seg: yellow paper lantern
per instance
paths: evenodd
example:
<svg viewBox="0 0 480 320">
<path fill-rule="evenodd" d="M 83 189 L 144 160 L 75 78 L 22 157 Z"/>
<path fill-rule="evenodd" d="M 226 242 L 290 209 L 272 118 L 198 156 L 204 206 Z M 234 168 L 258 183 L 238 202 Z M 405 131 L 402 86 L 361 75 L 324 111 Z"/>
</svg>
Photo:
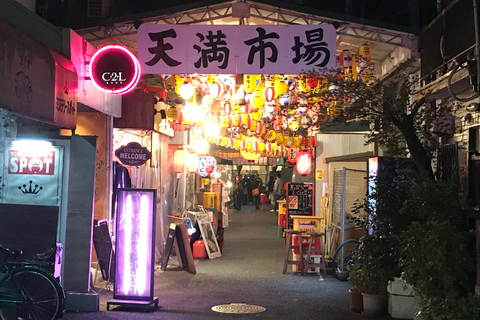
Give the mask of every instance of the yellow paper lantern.
<svg viewBox="0 0 480 320">
<path fill-rule="evenodd" d="M 359 51 L 359 55 L 360 55 L 364 57 L 369 58 L 371 55 L 371 47 L 367 44 L 363 44 L 365 45 L 360 46 Z"/>
<path fill-rule="evenodd" d="M 258 90 L 255 91 L 255 95 L 252 99 L 252 104 L 255 109 L 259 109 L 260 108 L 265 104 L 265 100 Z"/>
<path fill-rule="evenodd" d="M 261 142 L 258 144 L 258 149 L 260 153 L 263 153 L 264 152 L 266 147 L 265 143 Z"/>
<path fill-rule="evenodd" d="M 261 113 L 257 111 L 258 112 L 253 112 L 251 115 L 252 119 L 256 120 L 256 121 L 260 120 L 261 116 Z"/>
<path fill-rule="evenodd" d="M 245 74 L 243 75 L 244 83 L 244 91 L 249 94 L 254 92 L 256 87 L 256 83 L 257 81 L 260 77 L 260 75 L 255 75 Z"/>
<path fill-rule="evenodd" d="M 296 121 L 291 121 L 289 125 L 290 130 L 295 131 L 297 131 L 299 128 L 299 123 Z"/>
<path fill-rule="evenodd" d="M 290 139 L 291 140 L 289 136 L 285 136 L 282 143 L 286 148 L 290 142 L 291 145 L 291 143 Z"/>
<path fill-rule="evenodd" d="M 233 147 L 236 149 L 239 149 L 240 148 L 241 140 L 239 139 L 235 139 L 233 143 Z"/>
<path fill-rule="evenodd" d="M 275 141 L 276 137 L 276 132 L 273 130 L 269 130 L 267 137 L 267 140 L 271 141 Z"/>
<path fill-rule="evenodd" d="M 272 147 L 271 145 L 273 151 L 279 150 L 278 149 L 278 145 L 276 143 L 272 143 Z"/>
<path fill-rule="evenodd" d="M 202 178 L 202 181 L 203 185 L 208 185 L 210 181 L 210 179 L 208 178 Z"/>
<path fill-rule="evenodd" d="M 228 138 L 226 137 L 222 137 L 221 140 L 220 146 L 224 146 L 223 147 L 227 146 L 228 142 Z"/>
<path fill-rule="evenodd" d="M 178 109 L 174 107 L 170 107 L 167 111 L 166 113 L 167 117 L 170 121 L 175 121 L 177 120 L 179 116 Z"/>
<path fill-rule="evenodd" d="M 284 139 L 284 135 L 280 132 L 278 133 L 277 134 L 276 139 L 276 143 L 279 144 L 281 144 L 282 143 Z"/>
<path fill-rule="evenodd" d="M 293 144 L 295 147 L 299 147 L 300 146 L 302 141 L 300 137 L 293 137 Z"/>
<path fill-rule="evenodd" d="M 281 80 L 283 81 L 278 81 L 275 85 L 274 89 L 277 96 L 284 95 L 288 90 L 288 85 L 285 81 Z"/>
<path fill-rule="evenodd" d="M 229 123 L 229 119 L 228 116 L 221 116 L 221 127 L 225 128 L 228 127 Z"/>
<path fill-rule="evenodd" d="M 257 121 L 252 119 L 251 124 L 250 122 L 249 130 L 251 131 L 255 131 L 257 127 Z"/>
<path fill-rule="evenodd" d="M 238 115 L 234 115 L 230 117 L 232 117 L 232 126 L 234 127 L 239 126 L 239 120 L 240 120 Z"/>
</svg>

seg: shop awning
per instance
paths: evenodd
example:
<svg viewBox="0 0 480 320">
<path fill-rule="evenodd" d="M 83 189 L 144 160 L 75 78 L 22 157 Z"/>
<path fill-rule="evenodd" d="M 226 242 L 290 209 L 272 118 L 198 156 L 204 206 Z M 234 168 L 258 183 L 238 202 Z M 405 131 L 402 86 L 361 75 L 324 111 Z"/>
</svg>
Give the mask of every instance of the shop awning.
<svg viewBox="0 0 480 320">
<path fill-rule="evenodd" d="M 0 87 L 2 88 L 0 96 L 0 107 L 24 117 L 63 128 L 74 129 L 76 125 L 77 105 L 77 76 L 74 66 L 67 58 L 52 50 L 7 24 L 0 21 Z"/>
</svg>

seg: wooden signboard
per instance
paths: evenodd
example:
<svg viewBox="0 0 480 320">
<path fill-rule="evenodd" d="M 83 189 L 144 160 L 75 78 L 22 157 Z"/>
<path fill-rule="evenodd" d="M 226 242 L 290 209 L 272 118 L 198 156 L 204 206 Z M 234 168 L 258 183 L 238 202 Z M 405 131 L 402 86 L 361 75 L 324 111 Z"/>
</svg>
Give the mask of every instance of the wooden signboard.
<svg viewBox="0 0 480 320">
<path fill-rule="evenodd" d="M 293 226 L 293 219 L 290 217 L 293 215 L 306 216 L 310 216 L 314 215 L 314 187 L 313 183 L 294 183 L 290 182 L 287 183 L 286 198 L 287 220 L 287 228 L 292 230 Z"/>
<path fill-rule="evenodd" d="M 195 275 L 196 271 L 192 251 L 189 242 L 187 232 L 186 223 L 185 219 L 171 216 L 168 216 L 168 220 L 170 225 L 164 252 L 161 263 L 161 270 L 167 270 L 168 262 L 173 249 L 174 249 L 179 262 L 181 268 Z"/>
</svg>

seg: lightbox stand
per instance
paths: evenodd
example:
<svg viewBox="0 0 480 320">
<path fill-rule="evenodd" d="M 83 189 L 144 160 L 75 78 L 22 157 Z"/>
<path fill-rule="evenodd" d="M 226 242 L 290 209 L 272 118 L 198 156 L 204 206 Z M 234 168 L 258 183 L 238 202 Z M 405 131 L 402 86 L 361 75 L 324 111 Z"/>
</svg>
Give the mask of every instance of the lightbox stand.
<svg viewBox="0 0 480 320">
<path fill-rule="evenodd" d="M 116 239 L 115 247 L 116 259 L 115 277 L 113 298 L 107 302 L 107 311 L 111 305 L 122 306 L 132 309 L 155 309 L 158 304 L 158 298 L 153 296 L 154 288 L 154 251 L 156 204 L 156 189 L 149 189 L 118 188 L 117 194 Z"/>
</svg>

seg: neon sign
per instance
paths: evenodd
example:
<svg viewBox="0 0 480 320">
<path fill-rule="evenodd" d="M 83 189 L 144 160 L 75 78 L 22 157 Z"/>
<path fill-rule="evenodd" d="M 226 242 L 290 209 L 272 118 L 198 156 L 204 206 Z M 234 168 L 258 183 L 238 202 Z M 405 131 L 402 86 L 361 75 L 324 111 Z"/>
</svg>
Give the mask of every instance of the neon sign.
<svg viewBox="0 0 480 320">
<path fill-rule="evenodd" d="M 133 90 L 138 84 L 141 75 L 140 64 L 138 60 L 129 50 L 122 46 L 118 45 L 108 45 L 101 48 L 94 54 L 90 63 L 90 67 L 91 78 L 95 86 L 102 91 L 115 94 L 124 94 Z"/>
</svg>

